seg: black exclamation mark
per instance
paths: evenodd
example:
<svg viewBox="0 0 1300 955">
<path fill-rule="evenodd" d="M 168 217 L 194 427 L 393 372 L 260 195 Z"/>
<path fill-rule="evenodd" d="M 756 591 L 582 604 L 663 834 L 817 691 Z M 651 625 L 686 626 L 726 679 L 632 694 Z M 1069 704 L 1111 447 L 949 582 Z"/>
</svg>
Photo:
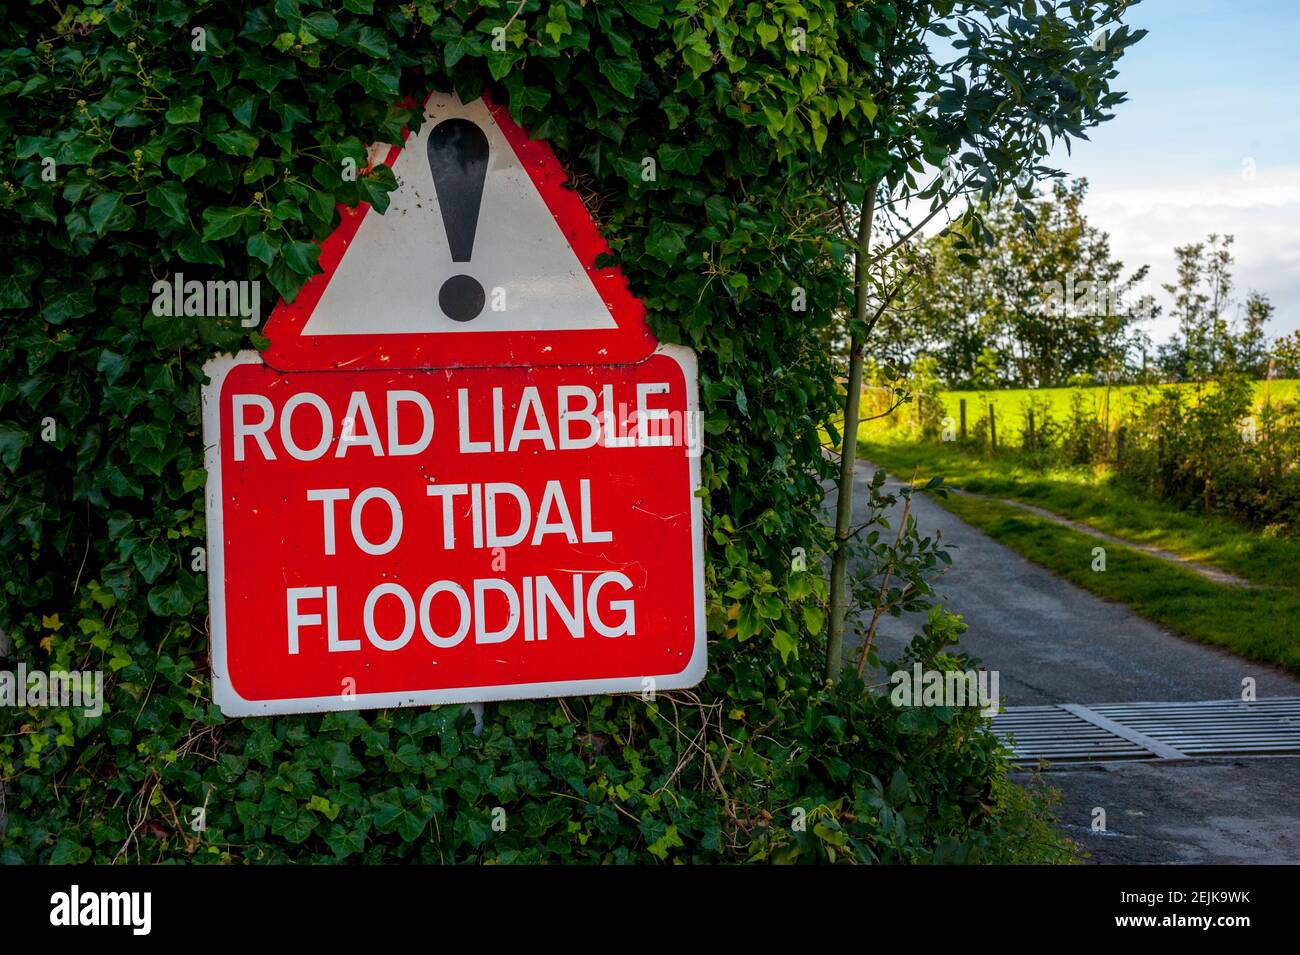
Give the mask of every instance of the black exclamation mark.
<svg viewBox="0 0 1300 955">
<path fill-rule="evenodd" d="M 469 262 L 472 254 L 489 155 L 487 136 L 476 124 L 460 117 L 443 121 L 431 130 L 427 144 L 428 157 L 453 262 Z M 439 292 L 439 304 L 445 314 L 454 321 L 467 322 L 480 314 L 485 303 L 485 293 L 479 282 L 470 276 L 461 274 L 447 278 Z"/>
</svg>

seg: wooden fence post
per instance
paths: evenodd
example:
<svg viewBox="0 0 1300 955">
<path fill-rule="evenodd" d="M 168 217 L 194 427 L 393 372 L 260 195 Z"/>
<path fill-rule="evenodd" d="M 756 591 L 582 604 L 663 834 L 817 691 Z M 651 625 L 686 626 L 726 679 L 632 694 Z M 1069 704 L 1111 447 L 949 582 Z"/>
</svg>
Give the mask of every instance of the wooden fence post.
<svg viewBox="0 0 1300 955">
<path fill-rule="evenodd" d="M 988 408 L 990 439 L 990 446 L 992 450 L 996 450 L 997 445 L 996 438 L 996 431 L 995 412 L 994 405 L 990 402 Z"/>
<path fill-rule="evenodd" d="M 959 399 L 960 415 L 960 438 L 963 443 L 967 438 L 967 403 L 965 398 Z"/>
<path fill-rule="evenodd" d="M 1110 386 L 1109 381 L 1105 392 L 1104 405 L 1103 446 L 1103 453 L 1104 455 L 1109 453 L 1111 443 L 1110 436 L 1111 435 L 1109 410 Z"/>
</svg>

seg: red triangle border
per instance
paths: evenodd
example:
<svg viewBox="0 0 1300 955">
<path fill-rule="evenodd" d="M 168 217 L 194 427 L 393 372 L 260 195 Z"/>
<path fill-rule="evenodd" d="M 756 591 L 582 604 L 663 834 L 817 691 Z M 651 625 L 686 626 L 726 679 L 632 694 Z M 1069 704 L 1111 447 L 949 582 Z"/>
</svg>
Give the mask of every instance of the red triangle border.
<svg viewBox="0 0 1300 955">
<path fill-rule="evenodd" d="M 272 341 L 262 360 L 279 371 L 391 369 L 611 364 L 637 363 L 650 355 L 659 344 L 646 323 L 646 308 L 631 292 L 619 267 L 596 268 L 594 262 L 610 250 L 576 191 L 564 187 L 568 179 L 547 142 L 532 139 L 511 118 L 507 108 L 485 92 L 484 102 L 556 221 L 617 324 L 615 329 L 530 332 L 466 332 L 302 336 L 302 331 L 372 207 L 366 202 L 354 207 L 338 206 L 341 222 L 322 242 L 319 262 L 323 271 L 309 279 L 291 304 L 281 299 L 269 317 L 263 333 Z M 405 146 L 391 146 L 384 161 L 391 169 Z"/>
</svg>

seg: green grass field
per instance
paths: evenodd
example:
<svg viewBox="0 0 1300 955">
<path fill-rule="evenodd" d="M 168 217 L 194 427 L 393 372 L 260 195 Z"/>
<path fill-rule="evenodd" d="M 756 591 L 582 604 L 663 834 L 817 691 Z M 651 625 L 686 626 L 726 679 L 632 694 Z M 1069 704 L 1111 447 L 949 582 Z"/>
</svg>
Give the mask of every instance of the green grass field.
<svg viewBox="0 0 1300 955">
<path fill-rule="evenodd" d="M 938 396 L 944 405 L 946 415 L 960 422 L 960 401 L 966 400 L 968 429 L 986 415 L 989 404 L 994 406 L 1000 440 L 1008 441 L 1021 439 L 1027 409 L 1031 399 L 1041 407 L 1045 403 L 1049 414 L 1057 423 L 1069 419 L 1074 394 L 1082 394 L 1085 407 L 1090 407 L 1099 420 L 1110 419 L 1112 429 L 1138 397 L 1152 388 L 1163 390 L 1177 389 L 1193 395 L 1197 386 L 1189 384 L 1164 384 L 1155 386 L 1073 387 L 976 391 L 941 391 Z M 1257 406 L 1269 401 L 1278 402 L 1300 400 L 1300 379 L 1277 379 L 1255 382 Z M 864 425 L 864 434 L 906 425 L 912 416 L 912 405 L 905 405 L 892 414 Z M 868 395 L 864 402 L 864 417 L 879 403 Z"/>
<path fill-rule="evenodd" d="M 1300 588 L 1300 540 L 1264 536 L 1224 518 L 1187 511 L 1137 492 L 1107 472 L 1097 472 L 1087 467 L 1038 470 L 1027 466 L 1014 454 L 992 456 L 951 444 L 912 442 L 901 432 L 889 432 L 859 441 L 859 454 L 904 480 L 917 468 L 921 480 L 941 474 L 947 483 L 983 495 L 1005 498 L 1035 505 L 1136 544 L 1157 546 L 1189 560 L 1214 566 L 1259 584 Z"/>
<path fill-rule="evenodd" d="M 1091 549 L 1100 543 L 1097 539 L 999 502 L 954 494 L 938 503 L 1019 553 L 1100 596 L 1126 604 L 1139 613 L 1189 637 L 1300 672 L 1300 540 L 1265 537 L 1222 518 L 1188 512 L 1136 492 L 1107 473 L 1086 468 L 1033 470 L 1024 466 L 1014 454 L 991 455 L 952 444 L 912 442 L 904 430 L 864 432 L 858 448 L 861 456 L 905 481 L 916 470 L 919 480 L 942 475 L 947 483 L 975 493 L 1032 504 L 1136 544 L 1154 545 L 1183 558 L 1220 568 L 1260 586 L 1249 591 L 1214 583 L 1177 564 L 1135 550 L 1107 544 L 1108 566 L 1104 574 L 1091 571 Z"/>
</svg>

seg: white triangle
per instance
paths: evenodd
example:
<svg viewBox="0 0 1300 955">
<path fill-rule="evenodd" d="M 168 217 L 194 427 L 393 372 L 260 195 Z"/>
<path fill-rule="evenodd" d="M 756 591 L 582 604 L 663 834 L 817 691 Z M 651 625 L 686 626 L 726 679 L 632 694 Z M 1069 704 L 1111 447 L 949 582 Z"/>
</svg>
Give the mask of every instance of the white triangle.
<svg viewBox="0 0 1300 955">
<path fill-rule="evenodd" d="M 449 333 L 608 329 L 617 325 L 538 191 L 481 99 L 465 106 L 454 96 L 435 94 L 427 101 L 422 129 L 408 139 L 393 167 L 398 186 L 384 215 L 372 209 L 366 215 L 301 334 L 308 335 Z M 425 146 L 430 132 L 440 121 L 459 116 L 476 123 L 487 135 L 490 155 L 471 261 L 453 264 Z M 468 322 L 452 321 L 440 309 L 437 296 L 444 280 L 459 273 L 474 277 L 487 293 L 487 303 L 480 315 Z M 386 145 L 376 150 L 380 160 L 389 152 Z"/>
</svg>

